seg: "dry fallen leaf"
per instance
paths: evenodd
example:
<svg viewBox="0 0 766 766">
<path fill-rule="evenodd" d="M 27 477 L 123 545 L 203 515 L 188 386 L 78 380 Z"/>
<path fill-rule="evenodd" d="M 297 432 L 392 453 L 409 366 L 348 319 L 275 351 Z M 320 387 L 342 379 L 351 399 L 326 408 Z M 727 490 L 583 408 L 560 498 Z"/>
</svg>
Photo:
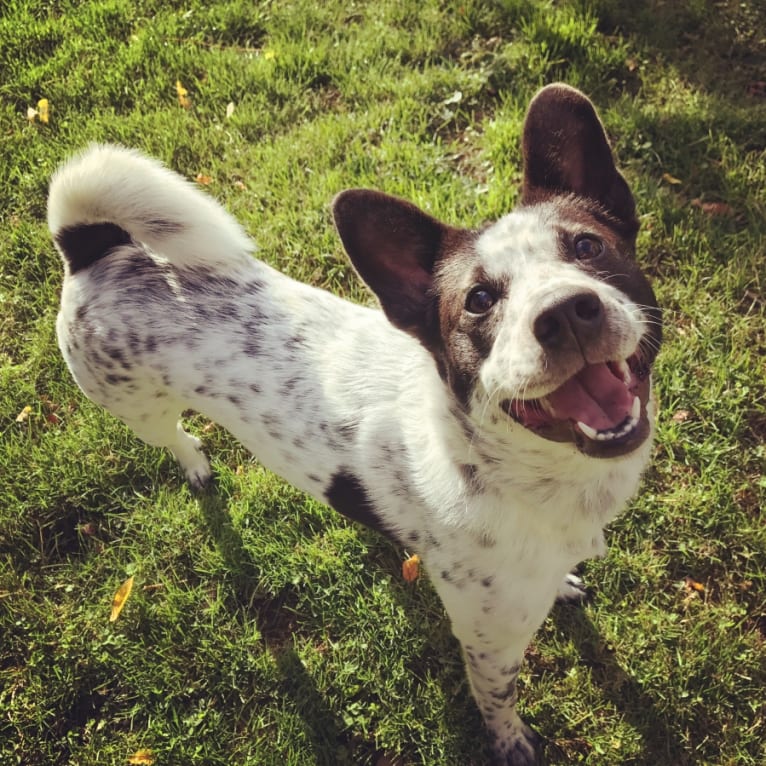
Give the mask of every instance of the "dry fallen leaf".
<svg viewBox="0 0 766 766">
<path fill-rule="evenodd" d="M 235 106 L 234 102 L 229 102 L 227 105 L 225 114 L 227 119 L 231 117 L 233 114 L 235 110 Z"/>
<path fill-rule="evenodd" d="M 414 554 L 402 562 L 402 575 L 405 581 L 411 583 L 418 579 L 420 572 L 419 573 L 420 557 L 416 554 Z"/>
<path fill-rule="evenodd" d="M 204 186 L 211 184 L 213 180 L 210 176 L 200 173 L 196 177 L 196 182 Z"/>
<path fill-rule="evenodd" d="M 700 198 L 696 198 L 691 201 L 692 206 L 699 208 L 704 213 L 712 217 L 734 216 L 734 210 L 729 204 L 722 202 L 703 202 Z"/>
<path fill-rule="evenodd" d="M 690 412 L 684 409 L 680 409 L 673 414 L 671 418 L 674 422 L 684 422 L 688 420 L 690 416 Z"/>
<path fill-rule="evenodd" d="M 41 123 L 48 124 L 49 120 L 50 111 L 49 110 L 49 102 L 47 98 L 43 98 L 38 101 L 37 106 L 38 116 Z"/>
<path fill-rule="evenodd" d="M 16 423 L 22 423 L 26 421 L 32 411 L 32 407 L 28 405 L 22 409 L 16 417 Z"/>
<path fill-rule="evenodd" d="M 114 595 L 112 602 L 112 606 L 109 621 L 112 622 L 116 621 L 120 614 L 132 590 L 134 579 L 133 575 L 123 582 Z"/>
<path fill-rule="evenodd" d="M 679 185 L 683 182 L 669 173 L 666 172 L 662 174 L 662 179 L 666 182 L 673 185 Z"/>
<path fill-rule="evenodd" d="M 128 758 L 128 763 L 132 766 L 152 766 L 155 762 L 155 757 L 153 751 L 150 749 L 141 749 Z"/>
<path fill-rule="evenodd" d="M 687 575 L 684 580 L 685 587 L 690 590 L 695 591 L 701 593 L 705 591 L 705 586 Z"/>
<path fill-rule="evenodd" d="M 176 90 L 180 106 L 186 109 L 191 108 L 192 102 L 187 89 L 183 86 L 179 79 L 176 82 Z"/>
</svg>

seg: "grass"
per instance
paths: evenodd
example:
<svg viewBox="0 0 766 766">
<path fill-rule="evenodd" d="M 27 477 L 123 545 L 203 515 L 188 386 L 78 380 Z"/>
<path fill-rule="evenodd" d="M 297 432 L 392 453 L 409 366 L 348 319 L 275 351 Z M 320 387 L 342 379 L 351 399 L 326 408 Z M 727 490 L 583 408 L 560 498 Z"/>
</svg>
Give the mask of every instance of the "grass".
<svg viewBox="0 0 766 766">
<path fill-rule="evenodd" d="M 44 226 L 47 181 L 59 161 L 90 141 L 117 141 L 141 148 L 205 184 L 257 238 L 262 257 L 293 275 L 362 302 L 369 300 L 350 270 L 329 222 L 328 201 L 343 187 L 365 185 L 405 196 L 450 221 L 470 226 L 501 215 L 515 204 L 519 177 L 519 132 L 525 106 L 538 85 L 560 78 L 587 91 L 598 104 L 643 214 L 639 252 L 666 312 L 667 337 L 656 375 L 662 405 L 655 459 L 639 498 L 611 530 L 609 556 L 584 566 L 595 596 L 585 608 L 557 607 L 530 648 L 521 681 L 522 713 L 547 739 L 551 764 L 756 766 L 763 763 L 766 725 L 766 527 L 764 523 L 766 418 L 766 12 L 759 2 L 715 1 L 377 0 L 373 2 L 108 0 L 93 2 L 8 0 L 0 13 L 0 652 L 0 763 L 40 766 L 125 764 L 139 749 L 150 748 L 157 765 L 485 764 L 489 755 L 449 626 L 427 581 L 408 586 L 399 575 L 402 553 L 374 534 L 347 523 L 264 471 L 222 430 L 195 415 L 190 426 L 203 436 L 220 480 L 216 497 L 192 498 L 170 456 L 145 446 L 77 391 L 57 352 L 53 330 L 62 271 Z M 108 623 L 112 594 L 129 574 L 137 584 L 119 620 Z M 50 102 L 50 122 L 26 119 L 41 97 Z M 190 109 L 178 104 L 176 80 L 190 92 Z"/>
</svg>

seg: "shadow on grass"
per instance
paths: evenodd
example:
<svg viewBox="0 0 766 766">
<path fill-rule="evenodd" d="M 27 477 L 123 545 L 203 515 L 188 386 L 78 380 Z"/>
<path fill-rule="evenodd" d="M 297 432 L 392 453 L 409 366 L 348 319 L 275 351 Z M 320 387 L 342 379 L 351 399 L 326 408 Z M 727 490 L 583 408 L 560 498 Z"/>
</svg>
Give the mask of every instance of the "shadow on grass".
<svg viewBox="0 0 766 766">
<path fill-rule="evenodd" d="M 597 4 L 600 30 L 608 34 L 616 33 L 633 38 L 645 46 L 646 50 L 672 64 L 687 81 L 737 106 L 741 105 L 744 98 L 751 97 L 755 103 L 766 95 L 763 84 L 763 66 L 766 61 L 766 46 L 763 42 L 762 31 L 766 22 L 766 7 L 759 3 L 734 0 L 672 0 L 639 0 L 629 3 L 601 0 Z"/>
<path fill-rule="evenodd" d="M 373 763 L 375 750 L 373 743 L 361 743 L 348 733 L 343 723 L 332 711 L 292 646 L 290 638 L 294 630 L 290 610 L 285 608 L 285 599 L 266 597 L 257 590 L 260 568 L 246 548 L 241 536 L 231 522 L 227 509 L 226 497 L 212 488 L 197 498 L 207 529 L 218 545 L 233 579 L 233 585 L 240 603 L 253 604 L 258 628 L 265 644 L 274 659 L 282 680 L 280 688 L 302 720 L 306 738 L 318 763 L 333 766 L 353 763 L 343 755 L 363 749 L 369 752 Z"/>
<path fill-rule="evenodd" d="M 657 707 L 651 696 L 645 692 L 640 683 L 623 668 L 609 649 L 604 639 L 583 609 L 572 605 L 558 605 L 553 609 L 552 616 L 557 628 L 571 637 L 578 650 L 582 662 L 590 668 L 594 684 L 600 689 L 603 695 L 641 736 L 643 741 L 642 763 L 658 766 L 693 766 L 696 762 L 688 753 L 674 731 L 668 725 L 665 715 Z"/>
</svg>

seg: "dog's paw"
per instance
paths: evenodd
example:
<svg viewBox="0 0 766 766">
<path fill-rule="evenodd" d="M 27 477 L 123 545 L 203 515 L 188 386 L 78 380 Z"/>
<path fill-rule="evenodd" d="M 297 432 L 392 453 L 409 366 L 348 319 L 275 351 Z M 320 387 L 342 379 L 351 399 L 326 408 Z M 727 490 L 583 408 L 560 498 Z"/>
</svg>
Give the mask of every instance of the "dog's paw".
<svg viewBox="0 0 766 766">
<path fill-rule="evenodd" d="M 494 766 L 543 766 L 543 738 L 529 726 L 521 722 L 520 727 L 515 727 L 510 736 L 501 740 L 496 740 L 494 747 L 495 755 L 493 762 Z"/>
<path fill-rule="evenodd" d="M 196 493 L 201 492 L 207 488 L 211 481 L 213 474 L 208 460 L 203 451 L 201 442 L 198 438 L 187 433 L 179 431 L 182 435 L 178 443 L 172 450 L 183 470 L 191 490 Z"/>
<path fill-rule="evenodd" d="M 186 478 L 190 488 L 195 494 L 203 492 L 211 486 L 213 477 L 212 471 L 206 458 L 203 455 L 205 467 L 195 468 L 191 470 L 185 470 Z"/>
<path fill-rule="evenodd" d="M 582 579 L 573 573 L 568 573 L 559 586 L 556 597 L 558 601 L 580 603 L 584 601 L 588 595 L 586 587 Z"/>
</svg>

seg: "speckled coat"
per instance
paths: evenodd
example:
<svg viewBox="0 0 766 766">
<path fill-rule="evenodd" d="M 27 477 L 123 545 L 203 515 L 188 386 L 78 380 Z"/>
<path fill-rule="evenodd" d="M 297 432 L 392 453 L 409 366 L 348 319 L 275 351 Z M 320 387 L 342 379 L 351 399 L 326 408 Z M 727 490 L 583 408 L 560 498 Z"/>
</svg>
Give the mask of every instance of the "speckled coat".
<svg viewBox="0 0 766 766">
<path fill-rule="evenodd" d="M 525 648 L 557 595 L 579 596 L 579 582 L 567 573 L 581 560 L 604 552 L 603 528 L 634 494 L 650 453 L 653 412 L 649 374 L 660 340 L 659 310 L 633 256 L 637 223 L 633 199 L 614 163 L 602 126 L 589 100 L 571 88 L 557 84 L 541 91 L 529 107 L 523 134 L 525 173 L 520 207 L 478 232 L 447 226 L 408 203 L 373 191 L 349 190 L 337 196 L 333 208 L 338 232 L 357 270 L 379 298 L 382 310 L 361 307 L 284 276 L 253 257 L 253 244 L 239 226 L 212 199 L 151 159 L 120 147 L 93 146 L 67 164 L 53 177 L 48 222 L 66 267 L 57 339 L 78 386 L 150 443 L 171 449 L 195 489 L 210 480 L 210 467 L 199 442 L 178 423 L 180 412 L 192 407 L 224 426 L 267 467 L 347 516 L 383 532 L 422 557 L 463 647 L 471 688 L 491 734 L 498 764 L 536 764 L 539 739 L 516 713 L 516 679 Z"/>
</svg>

